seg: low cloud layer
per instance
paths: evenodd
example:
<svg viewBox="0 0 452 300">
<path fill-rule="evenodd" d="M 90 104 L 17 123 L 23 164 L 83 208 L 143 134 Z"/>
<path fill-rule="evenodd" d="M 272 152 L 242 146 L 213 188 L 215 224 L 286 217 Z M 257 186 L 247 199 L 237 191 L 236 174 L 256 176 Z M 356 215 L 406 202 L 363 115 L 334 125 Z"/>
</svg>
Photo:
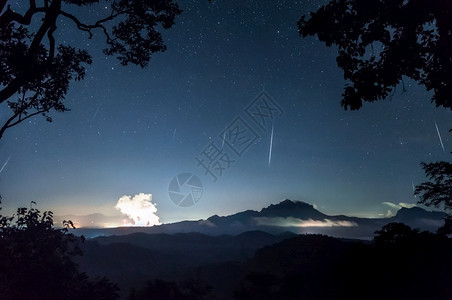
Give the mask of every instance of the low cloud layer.
<svg viewBox="0 0 452 300">
<path fill-rule="evenodd" d="M 389 217 L 394 216 L 397 211 L 402 208 L 411 208 L 415 206 L 416 206 L 416 204 L 400 202 L 401 203 L 397 204 L 389 202 L 382 202 L 383 205 L 390 207 L 390 209 L 388 209 L 386 214 L 384 215 L 387 217 Z"/>
<path fill-rule="evenodd" d="M 332 220 L 328 219 L 320 220 L 315 220 L 311 219 L 303 220 L 298 218 L 290 217 L 285 218 L 281 217 L 276 217 L 272 218 L 266 217 L 259 217 L 255 219 L 258 225 L 267 226 L 292 227 L 350 227 L 359 226 L 354 222 L 347 221 L 343 220 Z"/>
<path fill-rule="evenodd" d="M 399 204 L 395 204 L 390 202 L 383 202 L 381 203 L 395 209 L 407 208 L 411 208 L 415 206 L 416 206 L 416 204 L 400 202 Z"/>
<path fill-rule="evenodd" d="M 115 207 L 117 209 L 122 213 L 132 219 L 134 223 L 128 225 L 139 226 L 147 226 L 160 225 L 159 216 L 158 218 L 156 204 L 152 203 L 152 194 L 140 193 L 132 197 L 125 195 L 120 198 L 117 203 Z"/>
</svg>

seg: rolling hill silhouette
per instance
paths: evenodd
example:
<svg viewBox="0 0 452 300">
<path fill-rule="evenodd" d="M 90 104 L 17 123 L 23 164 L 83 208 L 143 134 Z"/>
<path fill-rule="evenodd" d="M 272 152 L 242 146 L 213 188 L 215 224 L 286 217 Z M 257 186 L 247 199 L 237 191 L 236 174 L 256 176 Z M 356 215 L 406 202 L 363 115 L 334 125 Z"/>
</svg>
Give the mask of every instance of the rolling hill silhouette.
<svg viewBox="0 0 452 300">
<path fill-rule="evenodd" d="M 128 291 L 131 287 L 143 285 L 147 279 L 156 278 L 170 280 L 184 279 L 197 272 L 198 268 L 226 264 L 234 269 L 236 264 L 251 258 L 257 250 L 265 246 L 274 244 L 296 235 L 288 232 L 278 235 L 274 235 L 260 231 L 251 231 L 234 236 L 227 235 L 213 236 L 197 233 L 159 234 L 135 233 L 127 235 L 102 237 L 86 240 L 82 245 L 84 256 L 77 258 L 77 262 L 83 271 L 93 277 L 100 276 L 106 276 L 120 285 L 122 291 Z"/>
<path fill-rule="evenodd" d="M 208 218 L 195 221 L 184 221 L 148 227 L 88 228 L 80 228 L 73 231 L 75 234 L 90 237 L 116 235 L 125 235 L 138 232 L 151 233 L 165 233 L 169 234 L 198 232 L 209 235 L 220 235 L 224 234 L 235 235 L 249 231 L 262 231 L 274 234 L 278 234 L 288 231 L 295 233 L 313 233 L 324 234 L 337 237 L 369 239 L 373 236 L 374 231 L 391 222 L 402 222 L 414 228 L 433 231 L 440 227 L 446 214 L 442 212 L 430 212 L 418 207 L 400 209 L 395 216 L 388 218 L 361 218 L 342 215 L 327 215 L 319 211 L 309 204 L 301 201 L 295 201 L 287 199 L 277 204 L 273 204 L 259 211 L 249 210 L 226 216 L 215 215 Z"/>
<path fill-rule="evenodd" d="M 93 277 L 106 276 L 119 284 L 124 297 L 131 288 L 143 286 L 149 280 L 159 279 L 179 282 L 193 278 L 212 286 L 218 299 L 231 299 L 234 291 L 244 292 L 244 300 L 250 291 L 258 296 L 260 291 L 265 294 L 276 290 L 281 296 L 285 288 L 293 292 L 300 291 L 305 295 L 316 295 L 320 294 L 328 298 L 340 290 L 341 285 L 334 286 L 336 290 L 322 290 L 323 281 L 330 280 L 343 271 L 335 269 L 338 263 L 353 264 L 360 271 L 359 259 L 344 260 L 343 255 L 353 255 L 354 248 L 374 256 L 370 241 L 362 241 L 361 238 L 370 239 L 374 236 L 374 232 L 390 222 L 401 222 L 422 230 L 435 230 L 442 224 L 445 213 L 439 212 L 430 212 L 418 207 L 400 209 L 396 215 L 390 218 L 373 219 L 352 217 L 342 215 L 334 216 L 327 215 L 317 210 L 311 205 L 300 201 L 285 200 L 257 211 L 249 210 L 226 216 L 215 215 L 205 220 L 179 222 L 151 227 L 127 227 L 100 229 L 76 229 L 77 234 L 90 234 L 97 237 L 87 239 L 82 245 L 84 256 L 77 259 L 83 271 Z M 292 275 L 299 279 L 296 283 L 289 280 Z M 303 288 L 298 282 L 306 282 Z M 416 253 L 423 254 L 420 248 Z M 339 239 L 332 236 L 346 238 Z"/>
</svg>

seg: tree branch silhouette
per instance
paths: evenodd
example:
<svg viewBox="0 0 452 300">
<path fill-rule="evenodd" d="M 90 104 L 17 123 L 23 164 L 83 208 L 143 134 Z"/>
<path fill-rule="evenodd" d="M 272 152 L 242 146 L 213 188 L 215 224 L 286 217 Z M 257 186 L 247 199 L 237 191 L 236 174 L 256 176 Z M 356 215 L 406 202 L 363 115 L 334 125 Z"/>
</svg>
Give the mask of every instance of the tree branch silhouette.
<svg viewBox="0 0 452 300">
<path fill-rule="evenodd" d="M 444 0 L 434 1 L 422 0 L 418 1 L 410 0 L 335 0 L 303 17 L 298 22 L 300 36 L 316 36 L 328 46 L 334 45 L 338 47 L 337 65 L 344 71 L 344 77 L 347 81 L 342 96 L 341 105 L 346 109 L 357 110 L 361 108 L 364 102 L 372 102 L 386 99 L 397 86 L 406 78 L 410 78 L 422 85 L 429 91 L 433 91 L 432 103 L 452 110 L 452 51 L 452 34 L 452 2 Z M 376 53 L 375 52 L 376 45 L 381 50 Z"/>
<path fill-rule="evenodd" d="M 35 207 L 36 203 L 32 201 L 29 208 L 18 208 L 15 215 L 11 217 L 0 215 L 0 278 L 0 290 L 1 298 L 6 300 L 21 299 L 119 299 L 117 285 L 104 278 L 91 279 L 84 273 L 80 271 L 78 265 L 73 261 L 74 257 L 83 254 L 79 244 L 81 239 L 69 233 L 69 229 L 74 227 L 72 221 L 63 221 L 63 228 L 54 228 L 52 211 L 46 211 L 42 213 Z"/>
<path fill-rule="evenodd" d="M 345 109 L 358 110 L 362 107 L 364 102 L 380 101 L 394 96 L 398 85 L 402 84 L 402 93 L 406 92 L 404 78 L 409 78 L 424 86 L 429 91 L 433 91 L 432 101 L 437 107 L 452 108 L 452 2 L 445 0 L 432 1 L 422 0 L 334 0 L 307 15 L 302 16 L 298 23 L 299 34 L 304 37 L 309 36 L 316 36 L 328 46 L 334 45 L 338 47 L 337 65 L 344 71 L 344 77 L 347 81 L 342 96 L 341 104 Z M 419 204 L 440 207 L 452 212 L 452 163 L 441 161 L 433 163 L 421 163 L 426 175 L 429 180 L 416 187 L 415 194 L 420 196 Z M 445 225 L 452 234 L 452 218 L 450 214 Z M 381 50 L 376 53 L 376 45 Z"/>
<path fill-rule="evenodd" d="M 170 0 L 153 1 L 149 0 L 130 1 L 126 0 L 110 0 L 110 13 L 91 24 L 82 23 L 76 13 L 68 13 L 68 8 L 75 5 L 81 7 L 93 4 L 98 4 L 100 0 L 45 0 L 43 6 L 37 6 L 36 1 L 30 0 L 24 14 L 16 13 L 4 0 L 0 0 L 0 68 L 0 104 L 6 102 L 13 111 L 12 118 L 8 118 L 1 129 L 0 140 L 5 130 L 20 123 L 14 120 L 28 111 L 27 118 L 41 114 L 45 115 L 47 120 L 52 120 L 47 115 L 51 110 L 66 111 L 64 100 L 72 80 L 83 80 L 85 75 L 85 67 L 92 63 L 92 59 L 86 50 L 76 48 L 58 41 L 55 32 L 67 30 L 65 26 L 57 27 L 57 19 L 61 16 L 73 21 L 80 33 L 87 33 L 91 39 L 94 35 L 94 29 L 99 29 L 106 38 L 104 53 L 109 56 L 115 56 L 122 65 L 134 64 L 143 67 L 147 66 L 152 54 L 167 50 L 159 30 L 171 28 L 175 19 L 181 12 L 177 4 Z M 17 115 L 18 100 L 11 100 L 17 95 L 32 93 L 37 94 L 36 100 L 32 97 L 26 98 L 25 102 L 33 101 L 33 104 L 21 106 L 26 109 Z M 33 22 L 39 26 L 32 27 Z M 37 13 L 41 19 L 36 19 Z"/>
</svg>

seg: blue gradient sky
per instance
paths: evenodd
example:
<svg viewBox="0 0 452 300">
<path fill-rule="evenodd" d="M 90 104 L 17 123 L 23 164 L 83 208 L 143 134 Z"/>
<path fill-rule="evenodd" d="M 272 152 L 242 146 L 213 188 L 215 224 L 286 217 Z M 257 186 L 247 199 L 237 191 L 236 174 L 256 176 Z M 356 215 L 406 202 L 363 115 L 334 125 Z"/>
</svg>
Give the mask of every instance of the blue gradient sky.
<svg viewBox="0 0 452 300">
<path fill-rule="evenodd" d="M 300 16 L 317 8 L 322 1 L 214 1 L 213 5 L 203 0 L 179 2 L 184 12 L 176 21 L 176 26 L 163 34 L 169 50 L 154 56 L 146 69 L 120 66 L 114 58 L 105 58 L 101 51 L 104 38 L 100 33 L 90 41 L 65 20 L 61 19 L 62 40 L 86 48 L 93 56 L 94 64 L 88 68 L 85 81 L 73 83 L 66 99 L 70 112 L 53 114 L 54 123 L 48 123 L 39 117 L 9 130 L 0 144 L 0 165 L 11 157 L 0 175 L 0 188 L 6 213 L 35 200 L 41 209 L 52 209 L 57 215 L 101 212 L 107 215 L 119 214 L 113 207 L 121 196 L 142 193 L 152 193 L 162 222 L 204 218 L 214 214 L 224 215 L 247 209 L 258 209 L 286 198 L 313 203 L 324 213 L 375 216 L 386 213 L 388 208 L 382 202 L 415 203 L 412 186 L 425 180 L 419 162 L 449 159 L 452 143 L 448 129 L 452 128 L 451 111 L 436 108 L 430 102 L 431 95 L 413 82 L 405 81 L 407 92 L 402 94 L 400 87 L 392 99 L 377 103 L 368 103 L 358 112 L 343 111 L 340 102 L 344 82 L 342 71 L 335 66 L 336 49 L 326 47 L 314 38 L 298 37 L 296 23 Z M 270 130 L 260 131 L 260 138 L 215 183 L 196 164 L 195 158 L 237 116 L 246 117 L 244 109 L 264 88 L 284 110 L 284 115 L 275 119 L 271 165 L 268 165 Z M 175 205 L 168 196 L 168 183 L 180 172 L 193 172 L 203 181 L 204 195 L 196 205 L 186 208 Z M 442 135 L 446 153 L 442 150 L 435 127 L 435 120 Z M 0 116 L 3 121 L 7 116 L 7 109 L 3 105 Z M 101 13 L 101 7 L 91 7 L 97 12 Z"/>
</svg>

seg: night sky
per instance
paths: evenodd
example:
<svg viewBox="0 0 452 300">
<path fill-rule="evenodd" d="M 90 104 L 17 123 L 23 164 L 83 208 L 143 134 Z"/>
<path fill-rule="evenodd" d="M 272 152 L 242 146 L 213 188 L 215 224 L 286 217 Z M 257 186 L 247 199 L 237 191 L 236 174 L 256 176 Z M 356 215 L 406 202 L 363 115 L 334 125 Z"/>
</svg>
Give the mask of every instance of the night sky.
<svg viewBox="0 0 452 300">
<path fill-rule="evenodd" d="M 414 82 L 405 79 L 406 93 L 399 86 L 393 98 L 377 103 L 366 103 L 360 111 L 346 111 L 339 105 L 344 84 L 343 73 L 336 65 L 336 47 L 328 48 L 316 38 L 299 38 L 296 22 L 303 15 L 318 8 L 324 1 L 225 1 L 178 1 L 184 12 L 176 20 L 175 26 L 163 34 L 168 50 L 154 55 L 146 69 L 133 66 L 122 67 L 114 57 L 106 58 L 102 52 L 104 37 L 99 31 L 91 41 L 66 19 L 61 18 L 56 38 L 69 44 L 88 49 L 95 63 L 88 67 L 85 80 L 73 83 L 65 102 L 72 111 L 63 113 L 52 113 L 53 123 L 48 123 L 41 116 L 8 130 L 0 143 L 0 186 L 4 211 L 13 212 L 17 206 L 27 206 L 34 200 L 41 210 L 51 209 L 56 215 L 102 213 L 109 216 L 121 214 L 114 207 L 122 195 L 151 194 L 161 222 L 206 218 L 214 214 L 225 215 L 248 209 L 259 209 L 287 198 L 311 203 L 324 213 L 376 217 L 394 213 L 394 208 L 384 202 L 409 204 L 418 201 L 413 195 L 413 186 L 426 180 L 419 163 L 450 159 L 452 141 L 448 129 L 452 128 L 451 111 L 436 107 L 430 102 L 431 94 Z M 203 184 L 203 195 L 195 205 L 182 207 L 173 203 L 168 192 L 170 181 L 181 172 L 195 174 Z M 229 154 L 229 167 L 215 178 L 198 163 L 211 144 Z M 247 113 L 260 103 L 264 94 L 272 112 L 262 125 Z M 236 153 L 229 143 L 233 137 L 226 131 L 237 126 L 248 129 L 248 135 L 235 141 Z M 73 11 L 88 16 L 89 11 L 103 16 L 102 6 L 93 6 L 89 10 Z M 2 105 L 0 118 L 5 120 L 10 111 Z M 435 125 L 435 121 L 442 137 L 444 152 Z"/>
</svg>

